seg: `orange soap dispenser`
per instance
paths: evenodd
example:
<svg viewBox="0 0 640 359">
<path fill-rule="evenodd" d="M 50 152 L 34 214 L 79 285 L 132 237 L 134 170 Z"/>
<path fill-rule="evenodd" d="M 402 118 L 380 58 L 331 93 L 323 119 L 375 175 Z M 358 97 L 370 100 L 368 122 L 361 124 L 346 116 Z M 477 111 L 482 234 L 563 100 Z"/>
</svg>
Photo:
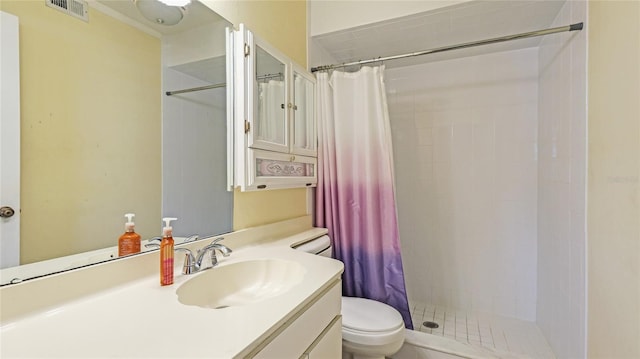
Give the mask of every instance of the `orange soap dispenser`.
<svg viewBox="0 0 640 359">
<path fill-rule="evenodd" d="M 136 215 L 132 213 L 124 214 L 127 219 L 125 226 L 125 233 L 119 237 L 118 244 L 118 256 L 123 256 L 141 252 L 141 236 L 134 231 L 134 226 L 133 217 Z"/>
<path fill-rule="evenodd" d="M 171 221 L 178 219 L 176 218 L 163 218 L 164 224 L 162 240 L 160 246 L 160 282 L 161 286 L 164 286 L 173 284 L 174 278 L 174 240 L 172 237 L 172 232 Z"/>
</svg>

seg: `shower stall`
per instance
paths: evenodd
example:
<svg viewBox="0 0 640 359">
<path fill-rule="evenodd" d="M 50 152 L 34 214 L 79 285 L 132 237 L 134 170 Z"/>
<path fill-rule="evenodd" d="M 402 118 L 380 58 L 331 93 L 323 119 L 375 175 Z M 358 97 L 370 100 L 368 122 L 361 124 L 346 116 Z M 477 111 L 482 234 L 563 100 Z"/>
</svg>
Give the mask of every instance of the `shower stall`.
<svg viewBox="0 0 640 359">
<path fill-rule="evenodd" d="M 586 45 L 588 25 L 583 30 L 502 44 L 387 62 L 385 76 L 386 89 L 393 138 L 397 203 L 404 271 L 415 332 L 406 338 L 415 348 L 403 348 L 398 357 L 421 357 L 418 349 L 436 340 L 441 351 L 463 344 L 490 356 L 508 352 L 534 358 L 585 358 L 586 316 L 585 297 L 586 235 L 585 231 L 586 133 Z M 501 35 L 530 31 L 533 24 L 554 27 L 586 21 L 586 2 L 488 2 L 474 1 L 470 3 L 312 37 L 312 58 L 318 64 L 347 62 L 348 58 L 372 58 L 389 54 L 372 54 L 421 36 L 433 38 L 437 47 L 477 40 L 478 33 Z M 375 38 L 378 42 L 376 48 L 365 44 Z"/>
</svg>

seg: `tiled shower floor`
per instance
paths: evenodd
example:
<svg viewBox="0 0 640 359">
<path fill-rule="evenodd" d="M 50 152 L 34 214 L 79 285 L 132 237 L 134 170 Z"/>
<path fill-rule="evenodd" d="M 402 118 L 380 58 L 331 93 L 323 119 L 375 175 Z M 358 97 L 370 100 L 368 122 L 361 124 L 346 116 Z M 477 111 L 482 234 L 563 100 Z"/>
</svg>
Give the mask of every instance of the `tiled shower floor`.
<svg viewBox="0 0 640 359">
<path fill-rule="evenodd" d="M 409 301 L 412 312 L 414 330 L 445 337 L 466 344 L 488 348 L 492 350 L 517 354 L 531 358 L 539 359 L 556 358 L 552 350 L 535 323 L 521 320 L 503 317 L 482 313 L 476 313 L 452 309 L 434 305 Z M 435 329 L 429 328 L 422 323 L 426 321 L 436 322 L 440 326 Z"/>
</svg>

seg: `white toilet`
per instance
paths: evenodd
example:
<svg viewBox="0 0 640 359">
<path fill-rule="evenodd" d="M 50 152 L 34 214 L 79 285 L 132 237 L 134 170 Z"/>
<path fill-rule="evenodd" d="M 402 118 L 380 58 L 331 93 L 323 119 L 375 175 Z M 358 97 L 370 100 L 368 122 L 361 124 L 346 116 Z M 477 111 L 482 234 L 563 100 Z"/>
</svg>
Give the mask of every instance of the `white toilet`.
<svg viewBox="0 0 640 359">
<path fill-rule="evenodd" d="M 398 352 L 404 341 L 405 328 L 401 314 L 394 308 L 386 304 L 374 300 L 351 297 L 342 297 L 342 335 L 343 359 L 382 359 Z M 324 256 L 331 257 L 331 248 L 329 236 L 323 236 L 294 248 L 306 252 Z"/>
</svg>

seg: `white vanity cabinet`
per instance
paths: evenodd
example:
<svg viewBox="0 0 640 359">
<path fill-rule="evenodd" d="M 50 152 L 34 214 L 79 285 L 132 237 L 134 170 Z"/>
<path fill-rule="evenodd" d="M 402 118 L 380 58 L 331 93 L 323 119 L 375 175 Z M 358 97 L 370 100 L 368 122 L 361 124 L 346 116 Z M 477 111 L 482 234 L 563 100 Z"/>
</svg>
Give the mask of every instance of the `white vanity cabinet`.
<svg viewBox="0 0 640 359">
<path fill-rule="evenodd" d="M 260 346 L 255 353 L 249 355 L 250 358 L 268 359 L 297 358 L 316 358 L 321 359 L 341 357 L 342 340 L 341 331 L 341 282 L 339 281 L 317 299 L 306 307 L 301 309 L 297 316 L 288 321 Z"/>
<path fill-rule="evenodd" d="M 235 170 L 234 175 L 235 185 L 240 187 L 242 191 L 315 186 L 317 182 L 317 135 L 315 113 L 315 100 L 316 82 L 314 76 L 269 44 L 259 38 L 241 24 L 239 28 L 234 34 L 235 52 L 234 59 L 235 87 L 234 91 L 235 103 L 234 120 L 235 136 Z"/>
</svg>

